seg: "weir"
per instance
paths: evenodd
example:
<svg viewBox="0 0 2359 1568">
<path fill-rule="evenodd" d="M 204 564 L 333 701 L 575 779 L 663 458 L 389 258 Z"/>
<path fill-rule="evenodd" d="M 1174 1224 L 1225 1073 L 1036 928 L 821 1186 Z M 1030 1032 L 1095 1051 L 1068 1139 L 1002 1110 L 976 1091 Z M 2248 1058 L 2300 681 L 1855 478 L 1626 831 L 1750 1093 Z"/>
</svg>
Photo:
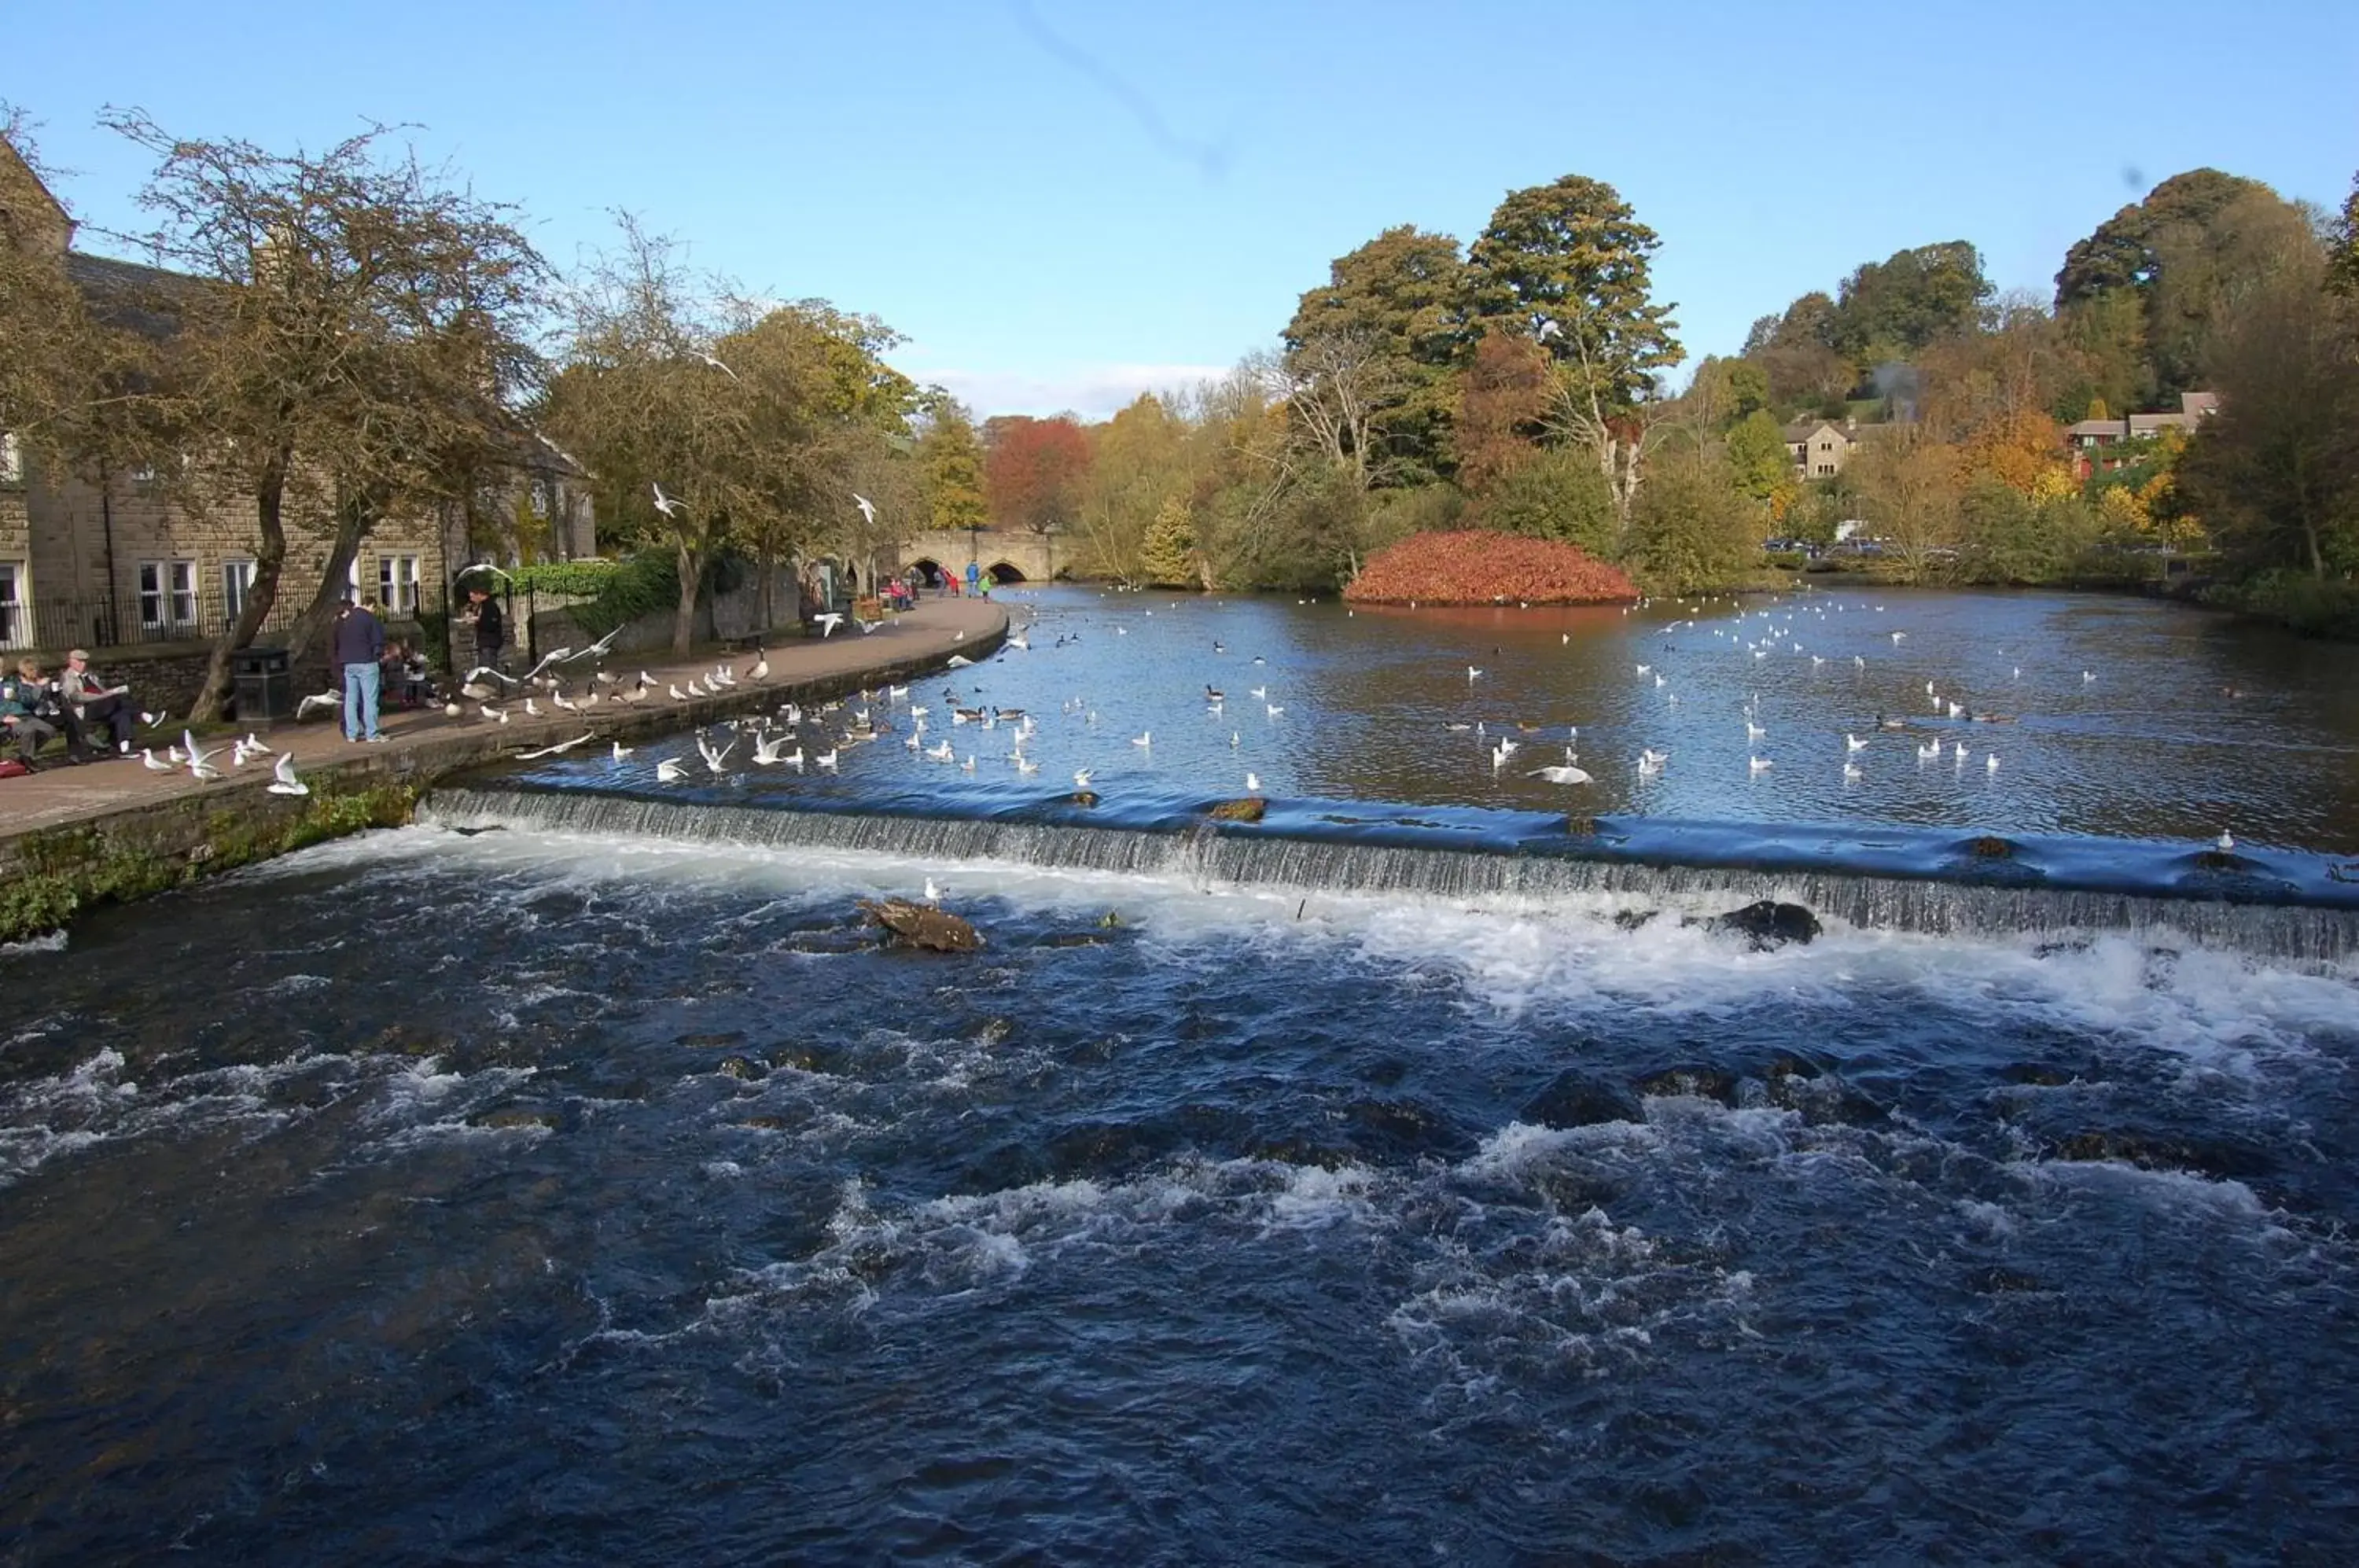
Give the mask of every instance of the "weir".
<svg viewBox="0 0 2359 1568">
<path fill-rule="evenodd" d="M 1426 811 L 1384 822 L 1311 808 L 1336 803 L 1275 801 L 1263 823 L 1217 822 L 1186 812 L 1113 827 L 1071 820 L 1082 809 L 1054 803 L 986 818 L 838 808 L 749 807 L 574 789 L 455 788 L 435 791 L 419 807 L 419 820 L 459 830 L 506 829 L 777 848 L 808 847 L 927 860 L 990 862 L 1175 877 L 1196 883 L 1466 898 L 1495 897 L 1565 901 L 1603 919 L 1717 914 L 1760 898 L 1802 903 L 1822 918 L 1858 928 L 1994 937 L 2122 931 L 2185 939 L 2284 964 L 2338 967 L 2359 956 L 2359 886 L 2319 856 L 2188 852 L 2183 846 L 2092 840 L 1967 838 L 1956 833 L 1797 824 L 1785 828 L 1614 820 L 1570 833 L 1559 817 L 1545 831 L 1471 833 Z"/>
</svg>

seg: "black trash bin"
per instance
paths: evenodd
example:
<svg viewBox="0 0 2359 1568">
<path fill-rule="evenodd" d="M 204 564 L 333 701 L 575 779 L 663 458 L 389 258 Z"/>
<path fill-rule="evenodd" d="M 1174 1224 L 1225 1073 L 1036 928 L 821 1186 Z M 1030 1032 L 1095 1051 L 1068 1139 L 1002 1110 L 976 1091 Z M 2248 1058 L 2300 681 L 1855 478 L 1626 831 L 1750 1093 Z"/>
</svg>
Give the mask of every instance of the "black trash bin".
<svg viewBox="0 0 2359 1568">
<path fill-rule="evenodd" d="M 232 653 L 234 700 L 241 723 L 266 723 L 293 717 L 294 702 L 288 651 L 284 648 L 253 647 Z"/>
</svg>

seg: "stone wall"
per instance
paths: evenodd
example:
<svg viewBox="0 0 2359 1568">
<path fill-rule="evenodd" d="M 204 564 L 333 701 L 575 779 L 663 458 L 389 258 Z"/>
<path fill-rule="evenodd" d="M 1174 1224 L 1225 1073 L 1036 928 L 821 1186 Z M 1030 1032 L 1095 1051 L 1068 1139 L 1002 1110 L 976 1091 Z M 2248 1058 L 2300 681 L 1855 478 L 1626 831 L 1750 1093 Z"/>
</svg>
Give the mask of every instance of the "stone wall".
<svg viewBox="0 0 2359 1568">
<path fill-rule="evenodd" d="M 169 491 L 158 483 L 117 475 L 102 487 L 79 477 L 34 473 L 20 494 L 25 515 L 14 556 L 26 566 L 26 594 L 38 613 L 29 636 L 36 644 L 104 641 L 97 627 L 111 615 L 120 640 L 136 640 L 160 628 L 145 625 L 140 596 L 142 562 L 160 564 L 159 583 L 168 586 L 169 562 L 191 562 L 197 611 L 194 631 L 209 634 L 227 618 L 223 569 L 228 562 L 254 561 L 258 535 L 253 499 L 223 487 Z M 285 517 L 288 545 L 274 623 L 288 623 L 317 593 L 329 550 L 332 525 L 323 499 L 310 486 L 289 486 Z M 375 598 L 380 591 L 382 561 L 412 561 L 423 604 L 439 607 L 446 572 L 440 519 L 427 516 L 386 520 L 360 548 L 356 561 L 363 597 Z M 0 550 L 7 550 L 6 517 L 0 515 Z"/>
</svg>

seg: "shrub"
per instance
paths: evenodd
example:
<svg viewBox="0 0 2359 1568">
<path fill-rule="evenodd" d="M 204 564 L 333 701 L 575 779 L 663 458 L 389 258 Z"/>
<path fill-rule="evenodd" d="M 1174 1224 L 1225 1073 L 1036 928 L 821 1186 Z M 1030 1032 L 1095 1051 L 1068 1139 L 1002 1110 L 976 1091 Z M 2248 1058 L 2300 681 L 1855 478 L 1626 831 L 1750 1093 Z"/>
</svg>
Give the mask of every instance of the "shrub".
<svg viewBox="0 0 2359 1568">
<path fill-rule="evenodd" d="M 1489 604 L 1506 601 L 1548 604 L 1632 603 L 1639 596 L 1629 577 L 1569 544 L 1479 530 L 1415 534 L 1375 556 L 1344 592 L 1344 598 L 1360 603 Z"/>
</svg>

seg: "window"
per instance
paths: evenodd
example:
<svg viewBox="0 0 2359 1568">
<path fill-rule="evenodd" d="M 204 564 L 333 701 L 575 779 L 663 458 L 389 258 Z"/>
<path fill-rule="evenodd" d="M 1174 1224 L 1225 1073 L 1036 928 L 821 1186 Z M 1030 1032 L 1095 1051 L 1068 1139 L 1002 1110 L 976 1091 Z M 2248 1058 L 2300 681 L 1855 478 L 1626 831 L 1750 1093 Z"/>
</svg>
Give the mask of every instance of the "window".
<svg viewBox="0 0 2359 1568">
<path fill-rule="evenodd" d="M 547 495 L 542 486 L 537 482 L 528 484 L 527 489 L 527 505 L 531 515 L 537 518 L 547 518 L 549 510 Z"/>
<path fill-rule="evenodd" d="M 137 566 L 138 598 L 141 626 L 149 630 L 192 628 L 197 620 L 196 562 L 189 560 L 162 561 L 142 561 Z"/>
<path fill-rule="evenodd" d="M 227 560 L 222 564 L 223 617 L 225 624 L 233 622 L 242 614 L 254 581 L 256 563 L 250 560 Z"/>
<path fill-rule="evenodd" d="M 378 602 L 389 615 L 414 615 L 419 607 L 419 557 L 413 555 L 378 557 Z"/>
<path fill-rule="evenodd" d="M 30 627 L 25 602 L 26 575 L 24 563 L 17 561 L 0 561 L 0 648 L 19 648 L 28 646 Z"/>
<path fill-rule="evenodd" d="M 0 431 L 0 484 L 20 484 L 24 477 L 24 460 L 20 439 L 13 432 Z"/>
<path fill-rule="evenodd" d="M 1817 465 L 1816 473 L 1821 475 L 1832 475 L 1836 472 L 1835 465 L 1823 463 Z"/>
</svg>

